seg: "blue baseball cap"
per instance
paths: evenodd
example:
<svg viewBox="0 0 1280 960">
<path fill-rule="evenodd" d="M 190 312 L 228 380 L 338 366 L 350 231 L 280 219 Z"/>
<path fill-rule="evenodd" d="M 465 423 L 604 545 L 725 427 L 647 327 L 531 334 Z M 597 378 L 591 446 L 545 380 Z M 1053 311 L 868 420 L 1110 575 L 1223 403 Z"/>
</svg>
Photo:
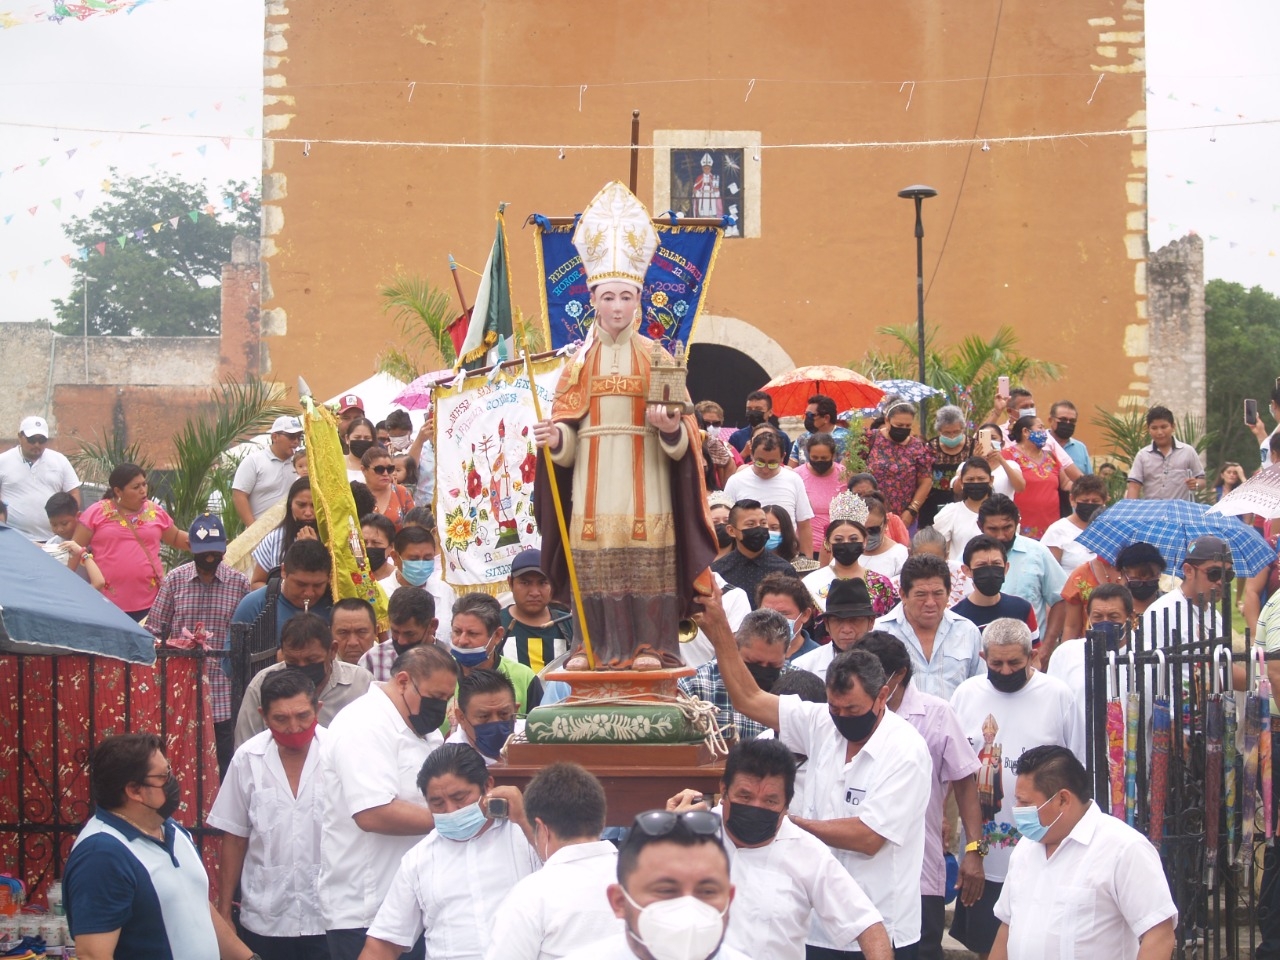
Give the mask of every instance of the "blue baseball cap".
<svg viewBox="0 0 1280 960">
<path fill-rule="evenodd" d="M 204 514 L 196 519 L 189 528 L 190 552 L 195 555 L 206 553 L 225 553 L 227 546 L 227 537 L 220 518 L 211 514 Z"/>
</svg>

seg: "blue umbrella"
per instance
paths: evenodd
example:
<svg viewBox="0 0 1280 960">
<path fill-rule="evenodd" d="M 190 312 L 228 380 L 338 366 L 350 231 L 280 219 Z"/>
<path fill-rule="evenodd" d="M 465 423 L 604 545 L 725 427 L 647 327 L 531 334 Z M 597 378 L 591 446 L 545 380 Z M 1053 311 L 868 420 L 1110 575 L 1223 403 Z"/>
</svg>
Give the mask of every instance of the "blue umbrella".
<svg viewBox="0 0 1280 960">
<path fill-rule="evenodd" d="M 1114 564 L 1118 552 L 1134 542 L 1146 542 L 1156 547 L 1165 559 L 1167 573 L 1180 575 L 1187 545 L 1200 536 L 1212 535 L 1225 540 L 1230 546 L 1233 567 L 1237 575 L 1254 576 L 1276 560 L 1276 553 L 1256 531 L 1233 518 L 1209 513 L 1209 505 L 1190 501 L 1153 499 L 1149 500 L 1121 500 L 1097 514 L 1076 542 Z"/>
<path fill-rule="evenodd" d="M 936 396 L 946 396 L 944 391 L 916 381 L 904 379 L 891 379 L 887 380 L 875 381 L 875 385 L 884 391 L 887 397 L 892 396 L 915 403 Z M 858 410 L 850 410 L 840 414 L 840 419 L 848 419 L 855 416 L 867 417 L 874 414 L 878 409 L 877 407 L 869 407 Z"/>
<path fill-rule="evenodd" d="M 155 661 L 155 638 L 73 572 L 13 528 L 0 523 L 0 650 L 27 653 L 79 653 L 98 654 L 149 665 Z"/>
</svg>

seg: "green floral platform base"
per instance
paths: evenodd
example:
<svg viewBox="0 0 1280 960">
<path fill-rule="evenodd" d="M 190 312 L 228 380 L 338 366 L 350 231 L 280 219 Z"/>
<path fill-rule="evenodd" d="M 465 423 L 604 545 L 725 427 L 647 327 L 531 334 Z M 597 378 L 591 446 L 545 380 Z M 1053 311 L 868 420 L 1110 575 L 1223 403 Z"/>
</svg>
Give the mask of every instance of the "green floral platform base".
<svg viewBox="0 0 1280 960">
<path fill-rule="evenodd" d="M 564 702 L 535 708 L 527 717 L 525 736 L 530 743 L 610 744 L 631 743 L 660 744 L 684 744 L 701 742 L 703 738 L 683 711 L 673 703 L 678 693 L 676 679 L 694 673 L 689 668 L 651 671 L 554 672 L 547 677 L 571 684 L 574 693 Z"/>
</svg>

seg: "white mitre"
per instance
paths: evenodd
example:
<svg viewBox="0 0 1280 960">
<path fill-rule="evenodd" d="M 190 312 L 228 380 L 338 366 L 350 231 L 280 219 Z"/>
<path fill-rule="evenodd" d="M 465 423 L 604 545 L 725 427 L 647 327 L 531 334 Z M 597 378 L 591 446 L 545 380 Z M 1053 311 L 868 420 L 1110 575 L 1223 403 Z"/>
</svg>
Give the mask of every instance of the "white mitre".
<svg viewBox="0 0 1280 960">
<path fill-rule="evenodd" d="M 581 216 L 574 232 L 572 241 L 581 258 L 589 287 L 608 281 L 626 281 L 643 289 L 645 274 L 658 245 L 658 238 L 648 211 L 639 199 L 619 180 L 606 185 L 591 202 Z"/>
</svg>

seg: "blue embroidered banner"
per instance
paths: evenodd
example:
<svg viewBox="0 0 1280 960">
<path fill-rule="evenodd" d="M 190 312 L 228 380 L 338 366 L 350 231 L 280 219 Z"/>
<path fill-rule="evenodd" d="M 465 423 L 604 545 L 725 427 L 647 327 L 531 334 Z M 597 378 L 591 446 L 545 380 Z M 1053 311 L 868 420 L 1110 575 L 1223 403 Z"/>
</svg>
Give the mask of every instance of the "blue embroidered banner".
<svg viewBox="0 0 1280 960">
<path fill-rule="evenodd" d="M 676 341 L 688 347 L 704 304 L 709 281 L 723 235 L 723 227 L 673 224 L 668 220 L 654 222 L 660 243 L 646 274 L 639 331 L 651 339 L 659 340 L 671 352 Z M 543 279 L 540 291 L 542 314 L 550 330 L 550 349 L 556 349 L 584 339 L 595 317 L 580 258 L 571 241 L 574 224 L 551 224 L 543 217 L 535 217 L 535 245 L 538 268 Z"/>
</svg>

